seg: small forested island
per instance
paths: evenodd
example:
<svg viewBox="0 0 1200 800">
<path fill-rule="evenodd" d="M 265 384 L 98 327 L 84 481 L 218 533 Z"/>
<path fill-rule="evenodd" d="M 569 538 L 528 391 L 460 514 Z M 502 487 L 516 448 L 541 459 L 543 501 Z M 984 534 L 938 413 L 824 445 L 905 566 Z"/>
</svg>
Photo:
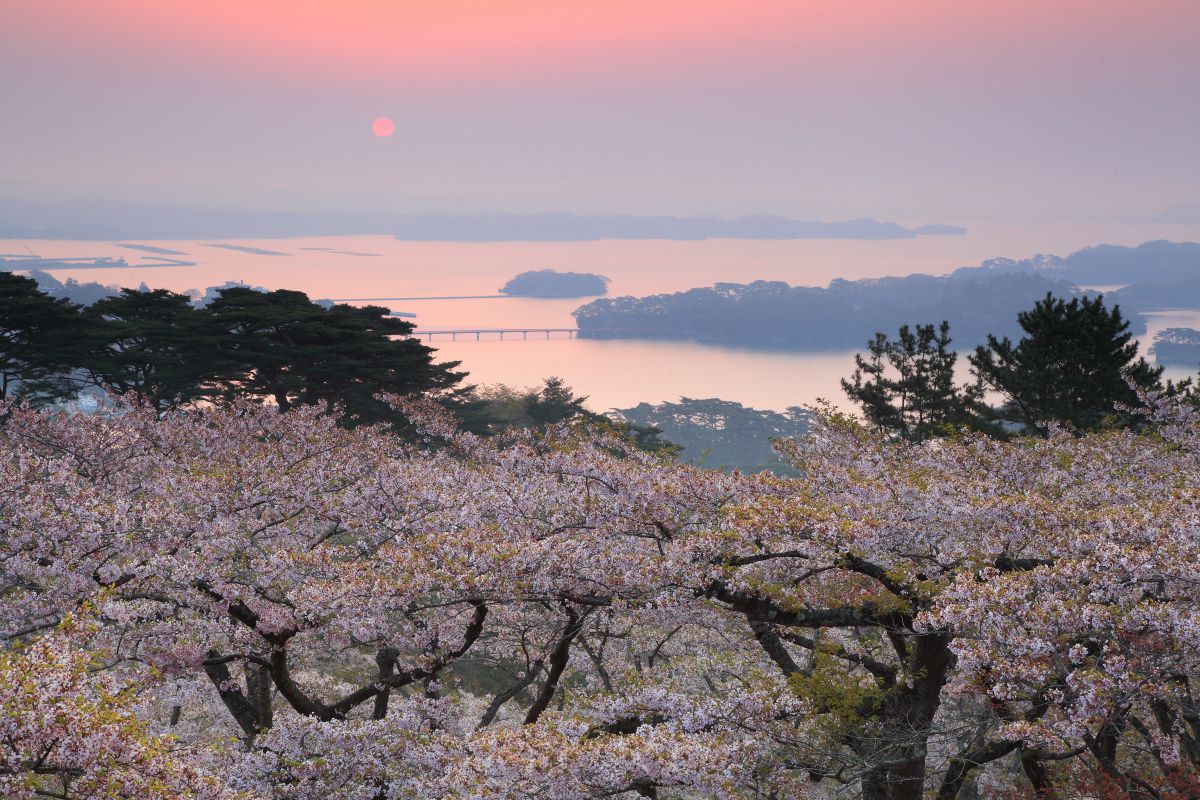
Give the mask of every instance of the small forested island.
<svg viewBox="0 0 1200 800">
<path fill-rule="evenodd" d="M 1179 327 L 1165 329 L 1156 334 L 1151 350 L 1159 364 L 1183 365 L 1194 367 L 1200 364 L 1200 330 Z"/>
<path fill-rule="evenodd" d="M 608 277 L 591 273 L 561 272 L 550 269 L 523 272 L 511 279 L 499 290 L 502 294 L 514 296 L 542 298 L 570 298 L 603 295 L 607 293 Z"/>
</svg>

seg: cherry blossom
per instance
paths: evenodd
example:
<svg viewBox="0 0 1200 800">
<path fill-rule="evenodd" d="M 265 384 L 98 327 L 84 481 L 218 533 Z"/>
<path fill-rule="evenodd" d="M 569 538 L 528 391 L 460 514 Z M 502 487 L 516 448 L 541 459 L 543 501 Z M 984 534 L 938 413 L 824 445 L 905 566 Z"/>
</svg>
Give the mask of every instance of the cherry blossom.
<svg viewBox="0 0 1200 800">
<path fill-rule="evenodd" d="M 1200 725 L 1194 692 L 1200 653 L 1198 500 L 1200 441 L 1195 412 L 1160 401 L 1146 431 L 999 441 L 973 435 L 916 445 L 882 441 L 854 421 L 825 411 L 809 438 L 778 443 L 801 477 L 718 473 L 640 452 L 615 435 L 563 426 L 484 439 L 459 431 L 449 415 L 414 400 L 391 398 L 412 419 L 413 441 L 370 427 L 343 430 L 327 408 L 275 409 L 246 404 L 157 414 L 132 406 L 76 417 L 13 407 L 0 410 L 0 628 L 9 644 L 7 670 L 34 656 L 74 679 L 13 701 L 53 718 L 55 703 L 120 686 L 120 734 L 144 745 L 178 791 L 277 798 L 584 798 L 617 796 L 780 797 L 840 786 L 862 798 L 964 797 L 968 787 L 998 781 L 1045 794 L 1061 789 L 1187 797 L 1200 770 Z M 93 768 L 67 759 L 55 766 L 57 779 Z M 29 750 L 20 750 L 10 776 L 28 773 Z M 94 625 L 63 624 L 85 614 Z"/>
</svg>

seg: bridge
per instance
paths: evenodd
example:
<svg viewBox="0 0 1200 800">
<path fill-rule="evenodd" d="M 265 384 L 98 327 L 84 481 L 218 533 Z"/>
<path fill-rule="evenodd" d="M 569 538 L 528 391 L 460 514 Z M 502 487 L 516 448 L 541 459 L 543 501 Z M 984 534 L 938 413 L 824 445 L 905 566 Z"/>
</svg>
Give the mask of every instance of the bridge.
<svg viewBox="0 0 1200 800">
<path fill-rule="evenodd" d="M 333 301 L 338 303 L 361 302 L 425 301 L 464 300 L 489 299 L 512 299 L 517 296 L 498 294 L 494 295 L 452 296 L 422 296 L 400 297 L 376 297 L 334 298 Z"/>
<path fill-rule="evenodd" d="M 409 335 L 414 338 L 427 338 L 432 342 L 435 336 L 448 336 L 453 340 L 457 340 L 458 335 L 469 336 L 473 335 L 478 342 L 484 334 L 497 335 L 500 340 L 504 339 L 506 334 L 513 336 L 520 334 L 522 339 L 528 339 L 530 334 L 540 335 L 544 334 L 544 339 L 551 339 L 553 334 L 566 334 L 565 338 L 573 340 L 578 332 L 578 328 L 460 328 L 456 329 L 442 329 L 416 330 Z"/>
</svg>

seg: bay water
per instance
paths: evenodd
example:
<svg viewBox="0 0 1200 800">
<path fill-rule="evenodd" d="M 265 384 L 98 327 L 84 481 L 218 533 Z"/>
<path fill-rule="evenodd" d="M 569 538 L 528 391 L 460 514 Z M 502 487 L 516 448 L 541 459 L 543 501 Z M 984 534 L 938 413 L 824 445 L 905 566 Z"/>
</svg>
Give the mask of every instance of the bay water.
<svg viewBox="0 0 1200 800">
<path fill-rule="evenodd" d="M 779 280 L 795 285 L 822 286 L 836 278 L 855 279 L 919 273 L 939 275 L 995 257 L 1025 258 L 1038 253 L 1063 255 L 1096 243 L 1136 245 L 1149 240 L 1200 241 L 1200 224 L 950 220 L 967 228 L 966 235 L 893 240 L 817 240 L 771 241 L 718 239 L 698 241 L 632 240 L 478 243 L 399 241 L 387 236 L 318 237 L 250 240 L 101 242 L 56 240 L 0 242 L 0 250 L 12 254 L 31 251 L 43 257 L 124 257 L 131 266 L 121 269 L 55 270 L 56 278 L 186 291 L 236 281 L 263 287 L 304 290 L 312 297 L 367 302 L 414 314 L 418 330 L 497 328 L 574 328 L 571 312 L 588 299 L 551 300 L 487 297 L 520 271 L 539 269 L 598 273 L 610 277 L 609 296 L 673 292 L 720 282 Z M 509 334 L 502 341 L 494 334 L 434 337 L 439 360 L 460 360 L 472 383 L 526 386 L 556 374 L 589 400 L 595 410 L 688 398 L 718 397 L 761 408 L 781 409 L 825 398 L 844 407 L 839 381 L 853 370 L 853 352 L 780 352 L 681 342 L 567 339 L 564 334 L 531 333 L 527 338 Z M 1170 311 L 1149 315 L 1145 345 L 1161 328 L 1181 325 L 1200 326 L 1200 315 L 1192 311 Z M 174 249 L 189 266 L 153 267 L 145 251 L 120 247 L 129 243 Z M 214 246 L 227 243 L 273 254 Z M 470 297 L 475 299 L 413 299 L 430 297 Z"/>
</svg>

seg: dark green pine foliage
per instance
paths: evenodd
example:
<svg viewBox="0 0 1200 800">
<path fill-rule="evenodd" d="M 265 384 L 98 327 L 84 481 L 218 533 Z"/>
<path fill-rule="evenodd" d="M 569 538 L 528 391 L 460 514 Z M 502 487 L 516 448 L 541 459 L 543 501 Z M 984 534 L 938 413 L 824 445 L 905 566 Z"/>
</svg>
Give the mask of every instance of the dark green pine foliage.
<svg viewBox="0 0 1200 800">
<path fill-rule="evenodd" d="M 502 385 L 484 387 L 470 386 L 444 404 L 458 416 L 463 430 L 484 436 L 493 436 L 511 428 L 534 428 L 544 431 L 547 425 L 562 422 L 582 422 L 624 438 L 632 445 L 644 451 L 668 455 L 674 454 L 681 448 L 662 437 L 662 431 L 655 427 L 635 424 L 630 421 L 597 414 L 584 407 L 585 397 L 576 397 L 572 389 L 560 379 L 552 377 L 543 381 L 542 387 L 520 389 Z"/>
<path fill-rule="evenodd" d="M 541 428 L 578 417 L 596 417 L 583 406 L 587 396 L 576 396 L 571 388 L 560 378 L 552 376 L 545 379 L 540 390 L 525 397 L 525 413 L 532 425 Z"/>
<path fill-rule="evenodd" d="M 80 343 L 81 319 L 79 306 L 63 299 L 56 299 L 40 291 L 35 281 L 9 272 L 0 272 L 0 400 L 20 398 L 37 403 L 69 398 L 74 395 L 78 387 L 72 384 L 70 371 L 84 359 Z"/>
<path fill-rule="evenodd" d="M 856 368 L 851 381 L 843 379 L 840 384 L 850 399 L 857 403 L 870 423 L 907 441 L 920 441 L 947 434 L 964 427 L 976 429 L 985 427 L 986 406 L 982 403 L 983 389 L 979 382 L 959 386 L 955 379 L 956 352 L 950 349 L 949 323 L 944 321 L 936 329 L 934 325 L 901 326 L 896 341 L 879 332 L 868 344 L 868 356 L 855 355 Z"/>
<path fill-rule="evenodd" d="M 203 317 L 192 305 L 188 296 L 164 290 L 143 290 L 123 289 L 120 294 L 96 302 L 84 312 L 88 327 L 89 356 L 86 368 L 93 384 L 118 394 L 128 394 L 162 412 L 200 397 L 206 384 L 220 371 L 219 361 L 214 356 L 214 338 Z"/>
<path fill-rule="evenodd" d="M 465 374 L 453 371 L 459 362 L 433 363 L 434 350 L 409 337 L 414 325 L 394 316 L 385 307 L 337 305 L 327 308 L 312 302 L 303 292 L 283 290 L 263 292 L 237 287 L 223 290 L 204 312 L 218 331 L 220 360 L 230 365 L 219 380 L 220 395 L 239 395 L 275 402 L 284 412 L 294 406 L 324 402 L 345 408 L 344 424 L 353 425 L 397 420 L 397 416 L 376 394 L 450 393 Z"/>
<path fill-rule="evenodd" d="M 1106 309 L 1102 297 L 1062 299 L 1049 294 L 1032 308 L 1017 317 L 1025 334 L 1018 344 L 992 336 L 969 359 L 986 386 L 1004 396 L 1005 404 L 997 413 L 1002 420 L 1042 432 L 1046 421 L 1062 421 L 1082 431 L 1133 424 L 1134 416 L 1117 409 L 1118 404 L 1136 408 L 1140 401 L 1127 379 L 1143 389 L 1159 389 L 1162 369 L 1152 367 L 1142 358 L 1118 306 Z"/>
<path fill-rule="evenodd" d="M 548 426 L 564 422 L 582 421 L 597 429 L 606 431 L 624 439 L 630 444 L 642 451 L 674 456 L 680 450 L 679 446 L 663 438 L 661 430 L 653 426 L 643 426 L 624 420 L 617 420 L 596 413 L 583 406 L 588 396 L 576 396 L 571 388 L 560 378 L 552 376 L 543 380 L 543 386 L 536 391 L 530 390 L 524 397 L 523 408 L 526 424 L 544 431 Z"/>
</svg>

